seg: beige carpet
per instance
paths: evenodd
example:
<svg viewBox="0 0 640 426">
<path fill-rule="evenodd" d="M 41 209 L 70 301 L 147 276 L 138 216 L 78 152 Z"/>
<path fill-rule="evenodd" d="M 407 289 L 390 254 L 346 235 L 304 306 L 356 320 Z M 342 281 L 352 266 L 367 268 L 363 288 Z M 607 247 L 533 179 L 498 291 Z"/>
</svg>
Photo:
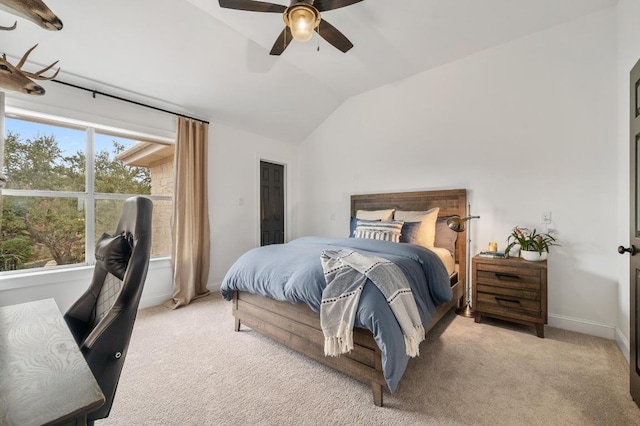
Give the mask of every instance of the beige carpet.
<svg viewBox="0 0 640 426">
<path fill-rule="evenodd" d="M 628 393 L 628 366 L 613 341 L 547 327 L 545 339 L 536 338 L 533 327 L 489 320 L 480 324 L 451 313 L 433 330 L 421 347 L 421 356 L 411 361 L 396 393 L 385 392 L 383 408 L 373 406 L 370 387 L 334 371 L 244 327 L 240 333 L 234 332 L 230 304 L 216 295 L 200 299 L 188 306 L 174 311 L 161 306 L 140 310 L 110 417 L 95 425 L 462 425 L 640 425 L 640 412 Z"/>
</svg>

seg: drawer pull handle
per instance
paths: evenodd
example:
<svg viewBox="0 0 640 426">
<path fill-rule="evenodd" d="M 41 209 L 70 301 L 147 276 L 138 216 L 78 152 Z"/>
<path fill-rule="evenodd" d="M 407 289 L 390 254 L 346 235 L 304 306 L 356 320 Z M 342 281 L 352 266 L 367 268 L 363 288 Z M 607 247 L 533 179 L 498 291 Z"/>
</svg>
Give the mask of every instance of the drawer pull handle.
<svg viewBox="0 0 640 426">
<path fill-rule="evenodd" d="M 509 304 L 513 304 L 519 306 L 520 306 L 520 301 L 518 300 L 510 299 L 499 297 L 495 297 L 495 298 L 499 305 L 502 302 Z"/>
<path fill-rule="evenodd" d="M 502 278 L 519 280 L 520 278 L 518 275 L 505 273 L 497 273 L 496 271 L 495 275 L 500 279 Z"/>
</svg>

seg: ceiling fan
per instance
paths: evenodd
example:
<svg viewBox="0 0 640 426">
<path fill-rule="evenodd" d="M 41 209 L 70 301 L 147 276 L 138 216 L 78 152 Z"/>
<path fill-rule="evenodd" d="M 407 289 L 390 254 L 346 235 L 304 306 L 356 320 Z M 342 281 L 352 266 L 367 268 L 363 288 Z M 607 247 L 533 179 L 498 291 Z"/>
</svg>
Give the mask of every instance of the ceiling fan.
<svg viewBox="0 0 640 426">
<path fill-rule="evenodd" d="M 266 2 L 250 0 L 219 0 L 219 4 L 223 8 L 260 12 L 282 13 L 285 27 L 274 44 L 270 52 L 271 55 L 281 55 L 293 39 L 304 42 L 311 39 L 315 31 L 328 42 L 342 52 L 346 52 L 352 48 L 353 44 L 338 30 L 321 17 L 321 12 L 337 9 L 357 3 L 363 0 L 292 0 L 289 7 L 282 5 Z"/>
</svg>

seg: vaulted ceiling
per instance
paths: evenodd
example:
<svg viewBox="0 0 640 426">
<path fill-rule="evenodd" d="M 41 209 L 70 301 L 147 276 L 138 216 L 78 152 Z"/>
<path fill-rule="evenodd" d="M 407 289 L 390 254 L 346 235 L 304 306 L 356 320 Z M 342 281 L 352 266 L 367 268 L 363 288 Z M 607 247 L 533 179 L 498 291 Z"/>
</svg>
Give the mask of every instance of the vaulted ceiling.
<svg viewBox="0 0 640 426">
<path fill-rule="evenodd" d="M 29 22 L 0 11 L 0 25 L 8 26 L 18 19 L 17 30 L 0 32 L 0 49 L 15 63 L 29 47 L 39 43 L 25 68 L 30 71 L 59 59 L 62 71 L 57 79 L 118 95 L 125 93 L 130 98 L 243 129 L 286 142 L 299 143 L 350 97 L 394 82 L 474 53 L 614 5 L 616 0 L 367 0 L 347 7 L 327 12 L 322 16 L 352 41 L 355 47 L 345 54 L 330 45 L 317 37 L 306 43 L 293 42 L 281 57 L 270 56 L 269 51 L 284 25 L 280 14 L 247 12 L 219 8 L 218 0 L 108 0 L 94 1 L 44 0 L 63 21 L 65 27 L 59 32 L 47 31 Z M 287 1 L 273 0 L 281 5 Z"/>
</svg>

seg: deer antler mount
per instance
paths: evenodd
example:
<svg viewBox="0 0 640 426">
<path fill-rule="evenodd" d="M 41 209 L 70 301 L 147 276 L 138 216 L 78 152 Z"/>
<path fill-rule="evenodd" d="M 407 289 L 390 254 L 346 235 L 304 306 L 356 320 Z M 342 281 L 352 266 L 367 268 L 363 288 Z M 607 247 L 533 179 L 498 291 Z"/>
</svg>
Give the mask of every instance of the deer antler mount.
<svg viewBox="0 0 640 426">
<path fill-rule="evenodd" d="M 42 0 L 0 0 L 0 9 L 31 21 L 48 30 L 61 30 L 63 27 L 63 23 L 46 5 Z M 16 25 L 15 24 L 11 27 L 0 27 L 3 30 L 10 30 L 15 29 Z"/>
<path fill-rule="evenodd" d="M 37 72 L 32 73 L 22 70 L 22 67 L 25 63 L 29 55 L 38 45 L 37 44 L 27 51 L 17 65 L 11 65 L 8 61 L 4 53 L 0 59 L 0 88 L 2 88 L 27 94 L 40 96 L 45 94 L 45 89 L 31 80 L 53 80 L 58 74 L 60 70 L 59 67 L 52 76 L 48 77 L 42 75 L 54 67 L 59 62 L 57 61 Z"/>
<path fill-rule="evenodd" d="M 9 27 L 0 26 L 0 30 L 4 30 L 9 31 L 16 29 L 17 25 L 17 21 L 15 22 L 14 22 L 13 26 Z"/>
</svg>

